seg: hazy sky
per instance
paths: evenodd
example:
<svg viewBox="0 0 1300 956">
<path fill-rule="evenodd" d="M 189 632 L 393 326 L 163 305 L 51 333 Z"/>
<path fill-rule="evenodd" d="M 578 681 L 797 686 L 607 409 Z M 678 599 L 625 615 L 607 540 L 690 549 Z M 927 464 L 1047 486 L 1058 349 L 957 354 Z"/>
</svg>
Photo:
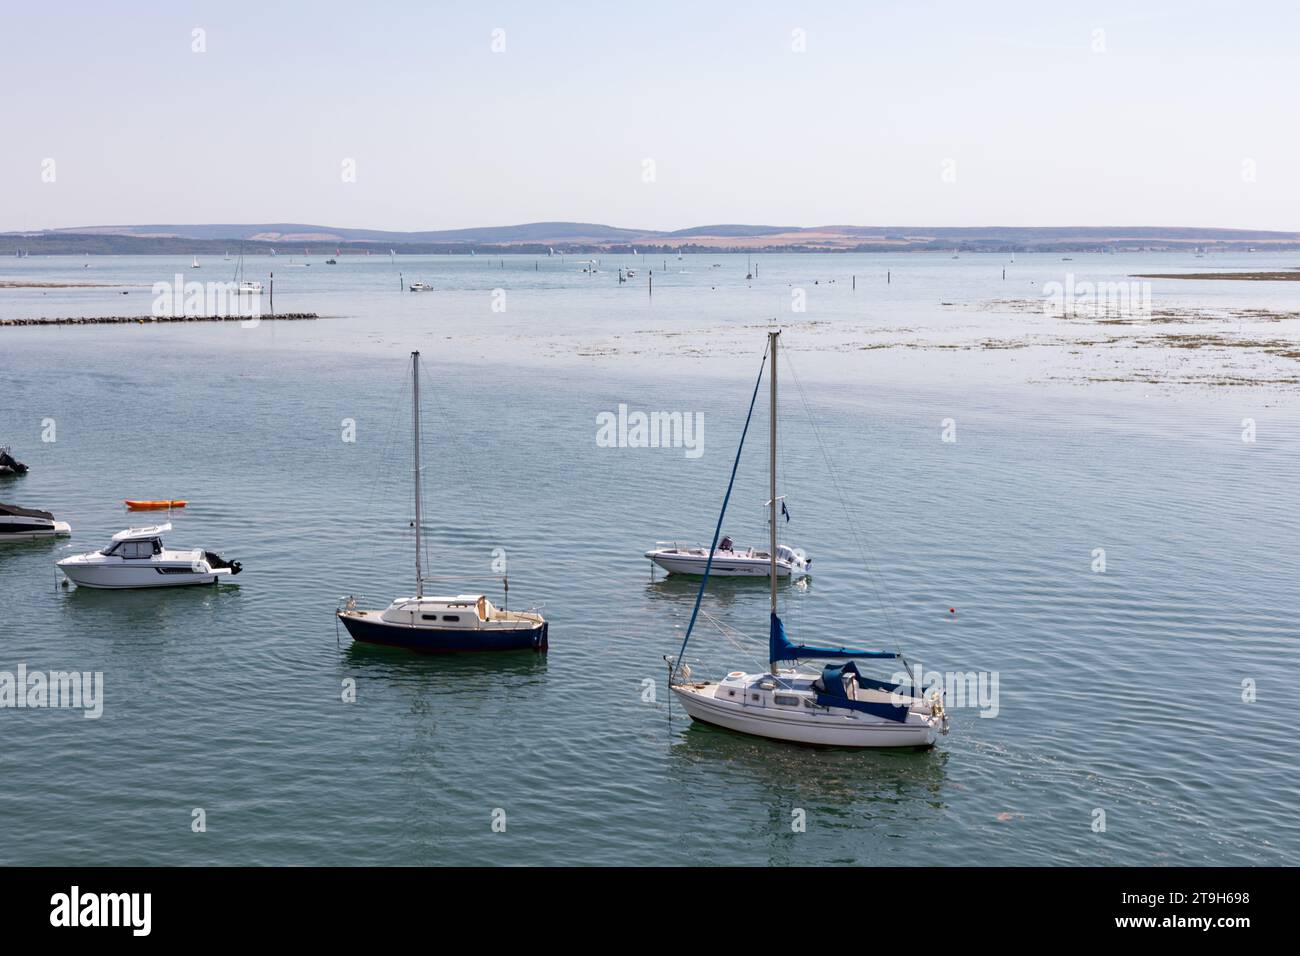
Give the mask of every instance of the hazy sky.
<svg viewBox="0 0 1300 956">
<path fill-rule="evenodd" d="M 398 3 L 82 2 L 6 3 L 0 32 L 0 230 L 110 223 L 291 221 L 369 228 L 428 229 L 559 219 L 653 228 L 729 222 L 780 224 L 1049 225 L 1147 224 L 1300 229 L 1300 3 L 1162 2 L 703 2 Z M 345 160 L 355 162 L 355 182 L 344 182 Z M 503 30 L 504 52 L 492 51 L 496 29 Z M 194 53 L 196 27 L 207 50 Z"/>
</svg>

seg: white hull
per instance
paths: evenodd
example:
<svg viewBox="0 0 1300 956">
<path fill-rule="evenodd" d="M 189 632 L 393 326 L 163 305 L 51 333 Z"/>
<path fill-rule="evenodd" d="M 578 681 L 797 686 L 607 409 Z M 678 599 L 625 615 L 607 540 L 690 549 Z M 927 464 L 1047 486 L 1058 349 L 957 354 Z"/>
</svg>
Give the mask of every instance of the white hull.
<svg viewBox="0 0 1300 956">
<path fill-rule="evenodd" d="M 768 578 L 771 572 L 771 560 L 767 552 L 737 552 L 720 550 L 714 553 L 712 565 L 709 569 L 710 576 Z M 646 557 L 670 574 L 702 576 L 709 562 L 708 554 L 705 549 L 658 548 L 644 553 Z M 779 548 L 775 571 L 778 578 L 800 577 L 807 573 L 807 562 L 802 559 L 781 557 Z"/>
<path fill-rule="evenodd" d="M 217 555 L 199 550 L 164 550 L 159 535 L 172 529 L 169 523 L 158 526 L 126 530 L 114 536 L 112 544 L 104 550 L 71 556 L 58 561 L 56 565 L 69 580 L 81 587 L 108 589 L 122 589 L 172 587 L 214 583 L 238 573 L 241 568 L 240 562 L 226 562 Z"/>
<path fill-rule="evenodd" d="M 941 719 L 918 713 L 909 714 L 906 722 L 898 722 L 835 708 L 824 708 L 814 711 L 796 709 L 786 710 L 771 706 L 769 697 L 764 703 L 752 706 L 745 703 L 719 700 L 714 695 L 719 685 L 709 683 L 672 686 L 672 691 L 693 719 L 742 733 L 806 745 L 864 748 L 927 747 L 934 745 L 944 726 Z"/>
<path fill-rule="evenodd" d="M 192 570 L 163 570 L 156 566 L 140 567 L 113 567 L 102 565 L 67 566 L 60 563 L 60 568 L 69 580 L 81 587 L 112 589 L 171 587 L 202 584 L 213 584 L 222 578 L 231 576 L 231 569 L 213 569 L 196 572 Z"/>
<path fill-rule="evenodd" d="M 60 521 L 53 521 L 46 527 L 33 528 L 29 527 L 22 530 L 12 530 L 0 522 L 0 541 L 20 539 L 24 540 L 65 536 L 69 536 L 72 532 L 69 523 Z"/>
</svg>

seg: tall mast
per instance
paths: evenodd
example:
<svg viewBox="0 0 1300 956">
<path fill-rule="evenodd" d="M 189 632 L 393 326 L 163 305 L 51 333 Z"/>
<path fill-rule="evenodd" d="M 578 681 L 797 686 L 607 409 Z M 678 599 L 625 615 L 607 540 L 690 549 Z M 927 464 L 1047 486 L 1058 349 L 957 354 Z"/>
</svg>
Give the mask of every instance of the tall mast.
<svg viewBox="0 0 1300 956">
<path fill-rule="evenodd" d="M 770 432 L 769 436 L 770 452 L 770 508 L 769 519 L 770 541 L 770 598 L 772 615 L 777 613 L 777 490 L 776 486 L 777 448 L 777 352 L 779 331 L 769 332 L 771 361 L 770 372 Z"/>
<path fill-rule="evenodd" d="M 413 467 L 415 507 L 416 598 L 422 597 L 423 589 L 421 559 L 421 529 L 422 523 L 420 437 L 419 370 L 419 352 L 415 350 L 412 354 L 413 376 L 413 424 L 414 434 Z"/>
</svg>

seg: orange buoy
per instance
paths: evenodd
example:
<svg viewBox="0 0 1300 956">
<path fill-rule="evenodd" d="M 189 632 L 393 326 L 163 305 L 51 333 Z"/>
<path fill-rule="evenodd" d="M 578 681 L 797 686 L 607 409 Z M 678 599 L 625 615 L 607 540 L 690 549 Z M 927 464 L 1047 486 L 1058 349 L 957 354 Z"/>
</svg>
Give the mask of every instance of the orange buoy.
<svg viewBox="0 0 1300 956">
<path fill-rule="evenodd" d="M 158 510 L 174 508 L 182 508 L 187 505 L 187 501 L 183 500 L 135 500 L 127 499 L 123 502 L 129 510 Z"/>
</svg>

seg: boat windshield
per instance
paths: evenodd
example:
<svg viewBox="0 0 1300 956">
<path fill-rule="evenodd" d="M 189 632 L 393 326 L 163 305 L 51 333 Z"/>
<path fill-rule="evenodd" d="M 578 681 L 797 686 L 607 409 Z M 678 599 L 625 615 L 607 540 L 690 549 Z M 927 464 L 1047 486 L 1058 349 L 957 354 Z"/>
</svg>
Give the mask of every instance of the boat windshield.
<svg viewBox="0 0 1300 956">
<path fill-rule="evenodd" d="M 157 538 L 139 540 L 131 540 L 115 542 L 98 552 L 104 556 L 117 555 L 127 558 L 143 558 L 161 554 L 163 550 L 161 539 Z"/>
</svg>

